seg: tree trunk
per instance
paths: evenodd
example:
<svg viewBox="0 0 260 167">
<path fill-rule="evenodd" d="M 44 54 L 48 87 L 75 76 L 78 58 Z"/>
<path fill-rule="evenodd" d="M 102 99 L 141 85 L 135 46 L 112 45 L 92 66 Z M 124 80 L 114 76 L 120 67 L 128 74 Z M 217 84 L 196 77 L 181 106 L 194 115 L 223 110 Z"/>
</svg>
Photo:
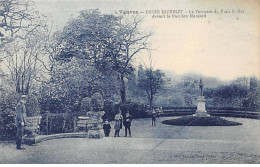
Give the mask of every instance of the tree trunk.
<svg viewBox="0 0 260 167">
<path fill-rule="evenodd" d="M 153 107 L 153 96 L 152 94 L 149 100 L 150 109 L 154 108 Z"/>
<path fill-rule="evenodd" d="M 120 78 L 121 84 L 120 94 L 121 96 L 121 102 L 123 102 L 123 104 L 126 100 L 126 89 L 125 85 L 124 76 L 122 73 L 119 78 Z"/>
</svg>

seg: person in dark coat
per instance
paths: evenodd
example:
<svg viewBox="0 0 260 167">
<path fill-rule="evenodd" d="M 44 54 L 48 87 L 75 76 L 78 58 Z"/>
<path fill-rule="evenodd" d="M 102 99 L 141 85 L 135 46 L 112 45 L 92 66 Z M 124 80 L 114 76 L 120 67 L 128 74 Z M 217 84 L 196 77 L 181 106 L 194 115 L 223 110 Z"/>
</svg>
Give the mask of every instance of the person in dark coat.
<svg viewBox="0 0 260 167">
<path fill-rule="evenodd" d="M 124 119 L 123 124 L 125 127 L 125 136 L 123 137 L 127 137 L 127 130 L 129 131 L 129 135 L 131 138 L 131 131 L 130 127 L 131 127 L 132 116 L 128 114 L 130 113 L 128 112 L 127 112 Z"/>
<path fill-rule="evenodd" d="M 107 119 L 106 118 L 105 123 L 103 126 L 105 137 L 109 137 L 109 134 L 111 129 L 111 125 L 109 124 Z"/>
<path fill-rule="evenodd" d="M 152 127 L 153 125 L 156 126 L 156 120 L 157 114 L 155 110 L 153 108 L 152 115 Z"/>
<path fill-rule="evenodd" d="M 16 122 L 17 131 L 16 142 L 16 148 L 19 149 L 26 149 L 21 147 L 23 135 L 24 127 L 26 124 L 26 110 L 25 106 L 26 100 L 26 95 L 22 95 L 22 96 L 19 103 L 17 104 L 16 109 L 16 120 L 15 118 Z"/>
</svg>

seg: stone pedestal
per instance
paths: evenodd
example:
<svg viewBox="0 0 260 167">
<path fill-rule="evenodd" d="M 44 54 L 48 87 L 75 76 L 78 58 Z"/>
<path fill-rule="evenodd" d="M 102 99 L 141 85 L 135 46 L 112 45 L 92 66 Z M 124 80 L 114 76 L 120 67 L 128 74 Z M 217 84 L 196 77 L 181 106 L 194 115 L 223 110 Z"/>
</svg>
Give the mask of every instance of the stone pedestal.
<svg viewBox="0 0 260 167">
<path fill-rule="evenodd" d="M 87 112 L 87 114 L 88 119 L 86 121 L 86 126 L 88 133 L 88 137 L 91 138 L 100 138 L 104 137 L 104 134 L 102 128 L 103 130 L 102 126 L 103 122 L 102 116 L 106 113 L 104 111 L 100 111 L 96 112 L 92 111 L 91 111 Z"/>
<path fill-rule="evenodd" d="M 99 139 L 104 137 L 104 133 L 103 130 L 99 129 L 100 130 L 89 130 L 88 133 L 88 137 L 91 138 Z"/>
<path fill-rule="evenodd" d="M 87 111 L 87 116 L 82 116 L 78 117 L 79 121 L 77 123 L 77 127 L 85 129 L 88 133 L 88 137 L 91 138 L 100 138 L 104 137 L 103 128 L 102 126 L 103 122 L 102 116 L 106 113 L 103 111 L 93 112 L 95 111 L 89 111 L 88 113 Z"/>
<path fill-rule="evenodd" d="M 36 116 L 32 117 L 27 117 L 27 122 L 25 128 L 25 129 L 27 132 L 27 134 L 24 139 L 23 138 L 24 143 L 29 144 L 36 144 L 36 137 L 38 136 L 37 132 L 39 129 L 40 128 L 39 125 L 42 118 L 41 116 Z"/>
<path fill-rule="evenodd" d="M 197 109 L 195 114 L 192 115 L 195 116 L 210 116 L 207 112 L 205 108 L 205 106 L 206 100 L 204 96 L 199 96 L 197 99 Z"/>
</svg>

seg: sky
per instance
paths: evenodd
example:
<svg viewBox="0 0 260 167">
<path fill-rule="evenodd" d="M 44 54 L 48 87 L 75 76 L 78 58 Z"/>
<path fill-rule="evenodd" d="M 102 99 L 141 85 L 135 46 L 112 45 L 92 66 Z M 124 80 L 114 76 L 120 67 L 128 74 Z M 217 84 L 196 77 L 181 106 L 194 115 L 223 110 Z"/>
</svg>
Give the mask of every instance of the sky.
<svg viewBox="0 0 260 167">
<path fill-rule="evenodd" d="M 35 0 L 37 9 L 43 14 L 47 15 L 48 19 L 53 21 L 54 30 L 62 29 L 68 20 L 76 17 L 79 11 L 86 9 L 98 9 L 103 13 L 109 13 L 113 14 L 119 10 L 130 11 L 139 11 L 139 15 L 145 17 L 142 23 L 141 29 L 154 32 L 150 39 L 152 50 L 152 54 L 155 67 L 163 70 L 172 71 L 178 74 L 193 72 L 200 73 L 206 76 L 217 77 L 224 80 L 234 79 L 240 76 L 260 76 L 260 40 L 259 36 L 260 28 L 260 4 L 258 0 L 232 0 L 228 1 L 222 0 L 199 0 L 195 1 L 189 0 L 183 0 L 181 1 L 173 0 L 87 0 Z M 150 10 L 159 10 L 161 15 L 162 10 L 183 10 L 183 15 L 189 15 L 190 11 L 211 11 L 218 10 L 220 13 L 206 14 L 206 18 L 153 18 L 154 15 L 146 12 Z M 148 53 L 144 52 L 136 58 L 135 63 L 148 62 Z M 231 12 L 231 13 L 221 13 L 221 9 L 222 11 Z M 238 14 L 238 10 L 244 12 Z M 236 13 L 232 13 L 233 9 Z"/>
</svg>

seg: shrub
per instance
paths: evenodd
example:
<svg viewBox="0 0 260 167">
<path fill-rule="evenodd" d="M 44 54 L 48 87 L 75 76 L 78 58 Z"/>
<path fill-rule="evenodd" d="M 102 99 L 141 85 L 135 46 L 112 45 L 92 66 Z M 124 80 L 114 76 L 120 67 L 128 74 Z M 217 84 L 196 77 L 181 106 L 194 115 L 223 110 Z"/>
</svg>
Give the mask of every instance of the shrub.
<svg viewBox="0 0 260 167">
<path fill-rule="evenodd" d="M 167 125 L 184 126 L 235 126 L 242 125 L 241 123 L 233 121 L 229 121 L 225 119 L 218 117 L 215 116 L 205 117 L 192 116 L 188 115 L 190 116 L 185 116 L 175 119 L 166 120 L 162 121 L 162 123 Z"/>
<path fill-rule="evenodd" d="M 1 105 L 1 109 L 4 110 L 8 108 L 14 110 L 15 110 L 15 108 L 17 104 L 19 101 L 20 95 L 18 93 L 14 92 L 9 92 L 11 93 L 5 94 L 6 95 L 2 97 L 1 102 L 2 100 Z"/>
<path fill-rule="evenodd" d="M 28 95 L 27 97 L 27 101 L 25 105 L 26 107 L 26 112 L 27 116 L 36 116 L 40 115 L 40 108 L 37 97 L 36 96 L 31 94 L 32 95 Z"/>
<path fill-rule="evenodd" d="M 65 119 L 65 115 L 63 114 L 59 114 L 57 115 L 53 115 L 49 118 L 50 122 L 50 129 L 51 133 L 62 133 L 63 131 L 63 125 L 66 120 Z"/>
<path fill-rule="evenodd" d="M 102 95 L 99 93 L 97 92 L 93 94 L 91 98 L 91 104 L 92 110 L 97 112 L 98 111 L 102 111 L 104 107 L 104 101 Z"/>
<path fill-rule="evenodd" d="M 87 114 L 85 113 L 91 110 L 91 99 L 87 97 L 83 98 L 83 99 L 81 103 L 81 107 L 80 108 L 81 114 L 85 114 L 83 115 Z"/>
<path fill-rule="evenodd" d="M 117 108 L 117 112 L 120 107 L 121 112 L 122 110 L 122 115 L 125 115 L 126 112 L 129 112 L 130 116 L 131 114 L 133 118 L 144 118 L 146 115 L 145 111 L 144 104 L 136 102 L 128 101 L 124 102 L 126 103 L 119 103 L 116 108 Z"/>
<path fill-rule="evenodd" d="M 115 115 L 116 115 L 117 111 L 116 109 L 116 105 L 111 101 L 105 101 L 104 103 L 104 107 L 105 115 L 103 116 L 103 120 L 106 119 L 113 120 Z"/>
<path fill-rule="evenodd" d="M 0 116 L 0 127 L 1 137 L 0 139 L 3 140 L 10 140 L 15 139 L 16 133 L 15 116 L 15 111 L 9 108 L 8 108 L 2 112 Z"/>
<path fill-rule="evenodd" d="M 74 118 L 72 114 L 65 114 L 61 113 L 57 114 L 50 113 L 49 115 L 48 122 L 48 130 L 49 134 L 64 133 L 68 132 L 72 132 L 74 127 Z M 47 131 L 46 126 L 47 122 L 46 115 L 48 114 L 43 114 L 40 126 L 40 130 L 42 134 L 46 134 Z"/>
<path fill-rule="evenodd" d="M 0 102 L 0 140 L 10 140 L 15 139 L 16 134 L 15 115 L 15 108 L 17 104 L 19 98 L 19 94 L 15 92 L 10 92 L 1 97 Z"/>
</svg>

